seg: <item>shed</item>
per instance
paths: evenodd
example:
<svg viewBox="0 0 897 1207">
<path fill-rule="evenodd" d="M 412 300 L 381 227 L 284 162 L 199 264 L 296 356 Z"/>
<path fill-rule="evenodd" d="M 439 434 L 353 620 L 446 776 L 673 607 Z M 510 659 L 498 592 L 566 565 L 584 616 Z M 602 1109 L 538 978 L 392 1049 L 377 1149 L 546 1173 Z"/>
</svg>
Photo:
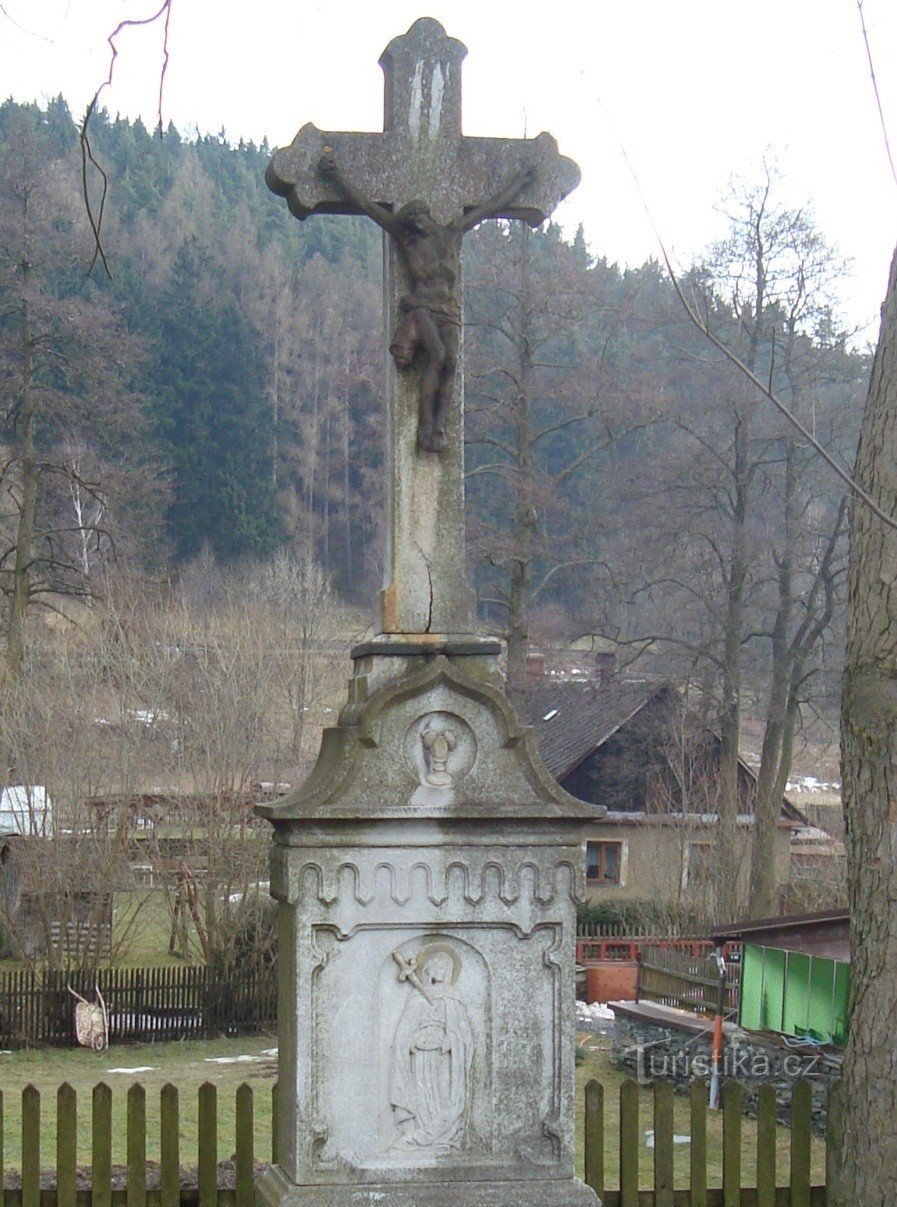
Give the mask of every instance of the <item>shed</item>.
<svg viewBox="0 0 897 1207">
<path fill-rule="evenodd" d="M 15 946 L 31 959 L 40 959 L 52 951 L 70 961 L 109 955 L 113 918 L 113 893 L 131 888 L 134 879 L 122 855 L 95 842 L 92 836 L 58 835 L 53 840 L 4 834 L 0 838 L 0 917 Z"/>
<path fill-rule="evenodd" d="M 846 1041 L 850 983 L 849 913 L 844 909 L 737 923 L 716 929 L 712 936 L 717 944 L 739 940 L 743 944 L 739 1020 L 744 1029 L 773 1031 L 785 1036 L 843 1046 Z"/>
</svg>

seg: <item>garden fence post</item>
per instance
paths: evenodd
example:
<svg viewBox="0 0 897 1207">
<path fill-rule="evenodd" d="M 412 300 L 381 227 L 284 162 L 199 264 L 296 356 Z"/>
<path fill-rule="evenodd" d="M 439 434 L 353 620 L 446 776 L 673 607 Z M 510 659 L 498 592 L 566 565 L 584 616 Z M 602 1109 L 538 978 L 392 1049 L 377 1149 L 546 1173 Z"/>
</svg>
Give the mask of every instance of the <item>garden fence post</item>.
<svg viewBox="0 0 897 1207">
<path fill-rule="evenodd" d="M 179 1092 L 173 1084 L 169 1083 L 162 1087 L 160 1094 L 160 1163 L 161 1167 L 160 1188 L 161 1207 L 179 1207 L 180 1199 L 179 1107 Z"/>
<path fill-rule="evenodd" d="M 112 1092 L 109 1086 L 104 1083 L 100 1083 L 94 1088 L 92 1102 L 92 1207 L 111 1207 L 112 1114 Z"/>
<path fill-rule="evenodd" d="M 598 1194 L 599 1198 L 604 1195 L 604 1086 L 593 1078 L 585 1085 L 585 1150 L 584 1171 L 586 1184 Z"/>
<path fill-rule="evenodd" d="M 723 1106 L 723 1207 L 740 1207 L 741 1197 L 741 1171 L 742 1087 L 735 1082 L 729 1080 L 724 1087 L 722 1096 Z"/>
<path fill-rule="evenodd" d="M 32 1083 L 22 1090 L 22 1207 L 40 1207 L 40 1093 Z"/>
<path fill-rule="evenodd" d="M 69 1083 L 62 1083 L 57 1092 L 56 1174 L 57 1186 L 57 1207 L 76 1207 L 77 1163 L 77 1093 Z"/>
</svg>

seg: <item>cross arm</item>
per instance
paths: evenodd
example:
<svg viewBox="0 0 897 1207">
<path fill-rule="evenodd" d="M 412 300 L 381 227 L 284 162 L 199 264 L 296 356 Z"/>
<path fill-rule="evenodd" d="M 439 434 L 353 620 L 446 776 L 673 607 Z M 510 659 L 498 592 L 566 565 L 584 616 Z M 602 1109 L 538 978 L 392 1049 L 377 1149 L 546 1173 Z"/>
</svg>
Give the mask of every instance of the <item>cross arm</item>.
<svg viewBox="0 0 897 1207">
<path fill-rule="evenodd" d="M 555 139 L 545 132 L 531 139 L 512 139 L 465 137 L 460 140 L 458 169 L 453 178 L 464 182 L 458 196 L 463 215 L 463 229 L 468 230 L 485 218 L 519 219 L 537 227 L 550 216 L 559 204 L 579 183 L 581 173 L 574 161 L 560 154 Z M 506 182 L 496 190 L 495 181 Z"/>
<path fill-rule="evenodd" d="M 337 163 L 332 151 L 328 148 L 322 156 L 318 166 L 319 174 L 328 182 L 332 183 L 352 206 L 369 217 L 390 234 L 395 234 L 399 229 L 398 224 L 390 211 L 367 196 L 347 177 Z"/>
<path fill-rule="evenodd" d="M 458 223 L 459 228 L 465 232 L 470 231 L 482 221 L 498 216 L 517 199 L 526 187 L 534 183 L 538 171 L 533 164 L 529 164 L 518 172 L 495 194 L 482 204 L 466 211 Z"/>
<path fill-rule="evenodd" d="M 313 213 L 350 214 L 372 213 L 359 203 L 362 197 L 379 206 L 392 204 L 395 193 L 395 164 L 384 152 L 385 137 L 382 133 L 350 132 L 325 132 L 309 123 L 301 128 L 289 146 L 274 152 L 265 172 L 266 185 L 276 194 L 285 198 L 292 214 L 303 221 Z M 335 177 L 327 178 L 320 170 L 322 159 L 330 155 L 345 178 L 351 182 L 355 196 L 351 196 Z"/>
</svg>

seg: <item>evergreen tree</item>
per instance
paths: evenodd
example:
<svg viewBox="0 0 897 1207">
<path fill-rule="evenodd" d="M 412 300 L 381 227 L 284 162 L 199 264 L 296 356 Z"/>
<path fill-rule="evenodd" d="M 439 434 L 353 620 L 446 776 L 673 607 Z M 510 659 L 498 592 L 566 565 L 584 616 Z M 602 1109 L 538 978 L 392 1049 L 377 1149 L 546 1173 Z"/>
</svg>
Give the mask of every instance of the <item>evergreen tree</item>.
<svg viewBox="0 0 897 1207">
<path fill-rule="evenodd" d="M 230 560 L 245 556 L 268 557 L 281 540 L 275 512 L 271 470 L 271 436 L 258 348 L 246 321 L 222 282 L 209 273 L 209 260 L 194 238 L 186 239 L 176 256 L 173 271 L 160 299 L 155 364 L 152 371 L 157 429 L 172 471 L 172 500 L 166 517 L 176 558 L 192 557 L 207 541 L 219 558 Z"/>
</svg>

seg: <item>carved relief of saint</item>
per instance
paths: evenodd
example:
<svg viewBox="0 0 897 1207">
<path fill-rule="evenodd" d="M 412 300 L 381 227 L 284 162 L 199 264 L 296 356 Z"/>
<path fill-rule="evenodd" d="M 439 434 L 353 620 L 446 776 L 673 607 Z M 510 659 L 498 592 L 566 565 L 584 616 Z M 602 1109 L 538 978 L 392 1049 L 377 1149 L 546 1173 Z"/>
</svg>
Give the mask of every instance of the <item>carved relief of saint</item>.
<svg viewBox="0 0 897 1207">
<path fill-rule="evenodd" d="M 398 951 L 392 953 L 399 968 L 399 978 L 412 989 L 399 1018 L 393 1042 L 390 1070 L 390 1101 L 400 1134 L 390 1146 L 390 1154 L 444 1155 L 464 1147 L 469 1112 L 474 1038 L 469 1013 L 455 986 L 462 962 L 455 948 L 445 943 L 428 943 L 411 960 L 405 960 Z"/>
</svg>

